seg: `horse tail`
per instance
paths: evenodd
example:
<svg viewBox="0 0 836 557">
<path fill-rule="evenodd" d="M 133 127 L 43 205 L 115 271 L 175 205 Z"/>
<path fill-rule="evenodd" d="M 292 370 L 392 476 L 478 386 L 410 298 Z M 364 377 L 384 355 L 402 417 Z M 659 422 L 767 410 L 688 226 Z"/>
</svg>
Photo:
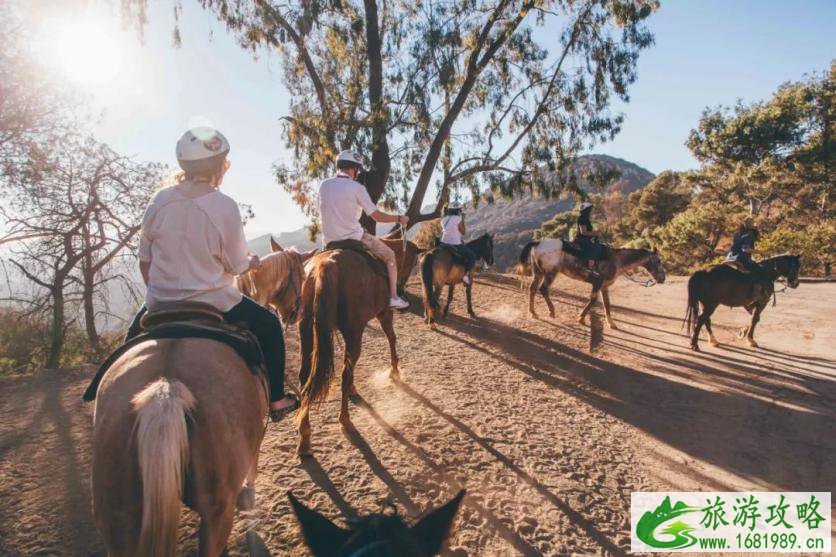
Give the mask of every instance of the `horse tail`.
<svg viewBox="0 0 836 557">
<path fill-rule="evenodd" d="M 532 249 L 540 244 L 540 241 L 529 241 L 523 248 L 520 254 L 518 263 L 516 267 L 516 271 L 519 276 L 520 284 L 523 285 L 524 280 L 530 269 L 532 264 Z"/>
<path fill-rule="evenodd" d="M 434 286 L 434 274 L 433 272 L 434 256 L 431 250 L 423 258 L 421 264 L 421 274 L 424 297 L 427 302 L 432 309 L 438 309 L 435 297 L 433 294 Z"/>
<path fill-rule="evenodd" d="M 311 360 L 311 374 L 303 388 L 303 409 L 308 407 L 312 403 L 319 403 L 327 397 L 330 385 L 335 371 L 334 360 L 334 346 L 333 337 L 337 322 L 338 290 L 338 268 L 333 264 L 320 266 L 315 271 L 313 296 L 307 303 L 309 307 L 303 310 L 312 317 L 313 325 L 313 342 Z M 299 417 L 305 412 L 298 412 Z"/>
<path fill-rule="evenodd" d="M 698 271 L 689 278 L 688 285 L 688 294 L 687 309 L 684 321 L 683 322 L 683 326 L 687 326 L 687 331 L 690 335 L 696 326 L 699 313 L 699 309 L 698 305 L 699 299 L 699 295 L 697 291 L 698 287 L 698 283 L 705 271 Z"/>
<path fill-rule="evenodd" d="M 138 555 L 175 555 L 184 473 L 188 460 L 189 444 L 187 417 L 196 404 L 194 396 L 184 384 L 178 381 L 160 378 L 147 386 L 133 398 L 132 402 L 137 414 L 135 429 L 137 445 L 137 454 L 142 483 L 142 519 Z"/>
</svg>

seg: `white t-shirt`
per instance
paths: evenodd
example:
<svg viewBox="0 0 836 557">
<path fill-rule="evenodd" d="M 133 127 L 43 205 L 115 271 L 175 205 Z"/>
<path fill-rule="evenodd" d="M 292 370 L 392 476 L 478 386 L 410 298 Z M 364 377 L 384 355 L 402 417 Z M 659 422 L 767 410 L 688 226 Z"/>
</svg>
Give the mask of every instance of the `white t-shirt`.
<svg viewBox="0 0 836 557">
<path fill-rule="evenodd" d="M 365 187 L 361 184 L 344 175 L 338 175 L 322 181 L 319 190 L 319 211 L 322 235 L 324 244 L 334 241 L 349 239 L 358 240 L 362 238 L 364 230 L 359 221 L 363 211 L 369 216 L 376 211 L 377 207 L 370 197 Z"/>
<path fill-rule="evenodd" d="M 246 242 L 239 208 L 231 198 L 207 185 L 186 183 L 163 189 L 155 195 L 145 212 L 140 235 L 139 260 L 151 263 L 146 294 L 146 306 L 152 311 L 160 302 L 193 301 L 207 303 L 225 313 L 242 300 L 242 293 L 234 286 L 234 276 L 247 270 L 249 265 L 249 251 Z"/>
<path fill-rule="evenodd" d="M 462 245 L 462 235 L 459 229 L 459 224 L 461 223 L 462 219 L 461 215 L 448 215 L 441 218 L 441 223 L 443 231 L 441 241 L 442 243 L 450 245 Z"/>
</svg>

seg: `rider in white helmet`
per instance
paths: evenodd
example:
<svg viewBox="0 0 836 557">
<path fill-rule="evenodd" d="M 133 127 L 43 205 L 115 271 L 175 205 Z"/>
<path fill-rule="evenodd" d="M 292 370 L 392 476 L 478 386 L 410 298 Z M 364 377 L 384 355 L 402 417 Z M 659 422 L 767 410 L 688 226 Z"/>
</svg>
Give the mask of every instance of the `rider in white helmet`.
<svg viewBox="0 0 836 557">
<path fill-rule="evenodd" d="M 235 276 L 260 266 L 259 257 L 250 254 L 245 238 L 240 211 L 235 201 L 218 190 L 230 165 L 226 157 L 231 147 L 223 134 L 211 128 L 203 127 L 188 130 L 177 143 L 176 152 L 178 163 L 184 172 L 177 177 L 175 185 L 160 190 L 151 201 L 143 218 L 139 249 L 140 270 L 147 288 L 145 304 L 140 310 L 129 329 L 126 341 L 141 332 L 140 319 L 147 309 L 153 311 L 164 302 L 191 301 L 206 303 L 220 311 L 228 322 L 246 322 L 259 341 L 264 356 L 270 384 L 270 413 L 275 420 L 298 406 L 296 396 L 284 394 L 285 349 L 281 324 L 274 314 L 240 292 L 233 282 Z"/>
<path fill-rule="evenodd" d="M 466 232 L 465 217 L 460 203 L 452 202 L 445 208 L 444 215 L 440 221 L 442 228 L 442 235 L 440 243 L 444 245 L 449 246 L 465 260 L 465 269 L 466 273 L 462 280 L 463 283 L 469 286 L 472 282 L 472 270 L 477 258 L 475 253 L 464 243 L 463 238 Z"/>
<path fill-rule="evenodd" d="M 409 304 L 397 294 L 397 266 L 394 252 L 380 239 L 364 230 L 359 220 L 363 211 L 376 222 L 387 223 L 396 222 L 405 227 L 409 217 L 381 212 L 371 199 L 366 188 L 356 180 L 363 167 L 363 156 L 354 150 L 343 150 L 336 159 L 337 172 L 335 176 L 322 181 L 319 190 L 319 210 L 323 240 L 326 245 L 331 242 L 350 239 L 360 241 L 368 251 L 386 263 L 390 288 L 390 307 L 398 309 L 408 308 Z"/>
</svg>

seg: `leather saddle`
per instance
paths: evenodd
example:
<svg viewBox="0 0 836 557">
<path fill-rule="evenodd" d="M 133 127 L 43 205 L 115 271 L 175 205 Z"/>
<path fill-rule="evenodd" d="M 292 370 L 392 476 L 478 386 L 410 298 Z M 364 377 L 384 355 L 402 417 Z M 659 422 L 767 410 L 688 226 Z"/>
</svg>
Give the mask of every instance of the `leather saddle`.
<svg viewBox="0 0 836 557">
<path fill-rule="evenodd" d="M 447 251 L 452 257 L 454 263 L 464 266 L 467 262 L 466 258 L 462 256 L 456 246 L 445 244 L 439 242 L 436 247 L 443 250 Z"/>
<path fill-rule="evenodd" d="M 734 269 L 744 274 L 751 274 L 751 270 L 744 265 L 740 262 L 735 260 L 726 260 L 722 264 Z"/>
<path fill-rule="evenodd" d="M 364 257 L 375 272 L 388 280 L 388 272 L 386 268 L 386 264 L 371 253 L 368 250 L 359 240 L 348 239 L 333 241 L 326 244 L 324 251 L 341 250 L 346 250 L 356 252 Z"/>
<path fill-rule="evenodd" d="M 177 302 L 165 304 L 153 312 L 148 312 L 141 320 L 143 332 L 124 343 L 108 356 L 98 369 L 83 396 L 84 401 L 94 401 L 100 381 L 113 363 L 133 346 L 151 340 L 193 338 L 204 338 L 224 343 L 234 349 L 242 358 L 254 374 L 261 374 L 267 377 L 262 350 L 254 334 L 244 324 L 234 324 L 225 322 L 221 313 L 215 308 L 207 304 L 192 302 Z"/>
</svg>

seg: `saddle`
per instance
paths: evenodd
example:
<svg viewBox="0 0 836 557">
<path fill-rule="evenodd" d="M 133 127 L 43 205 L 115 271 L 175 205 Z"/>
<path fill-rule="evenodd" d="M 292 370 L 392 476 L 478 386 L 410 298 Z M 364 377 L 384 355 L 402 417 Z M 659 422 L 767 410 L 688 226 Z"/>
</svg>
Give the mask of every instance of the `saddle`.
<svg viewBox="0 0 836 557">
<path fill-rule="evenodd" d="M 124 343 L 108 356 L 98 369 L 83 396 L 83 400 L 88 402 L 94 400 L 101 380 L 113 363 L 132 347 L 149 340 L 195 338 L 203 338 L 221 342 L 233 348 L 246 363 L 254 375 L 262 374 L 266 379 L 266 370 L 260 345 L 251 331 L 245 326 L 225 322 L 221 313 L 215 308 L 207 304 L 192 302 L 178 302 L 163 305 L 157 310 L 147 313 L 141 320 L 143 332 Z"/>
<path fill-rule="evenodd" d="M 333 241 L 326 244 L 324 251 L 341 250 L 347 250 L 357 252 L 365 258 L 376 274 L 381 276 L 388 280 L 388 272 L 385 263 L 369 252 L 367 248 L 359 240 L 348 239 Z"/>
<path fill-rule="evenodd" d="M 466 267 L 467 259 L 461 255 L 456 246 L 448 244 L 444 244 L 439 242 L 436 247 L 447 251 L 451 256 L 453 260 L 454 264 L 458 264 Z"/>
<path fill-rule="evenodd" d="M 750 274 L 753 272 L 739 261 L 733 260 L 725 260 L 722 264 L 730 267 L 744 274 Z"/>
</svg>

